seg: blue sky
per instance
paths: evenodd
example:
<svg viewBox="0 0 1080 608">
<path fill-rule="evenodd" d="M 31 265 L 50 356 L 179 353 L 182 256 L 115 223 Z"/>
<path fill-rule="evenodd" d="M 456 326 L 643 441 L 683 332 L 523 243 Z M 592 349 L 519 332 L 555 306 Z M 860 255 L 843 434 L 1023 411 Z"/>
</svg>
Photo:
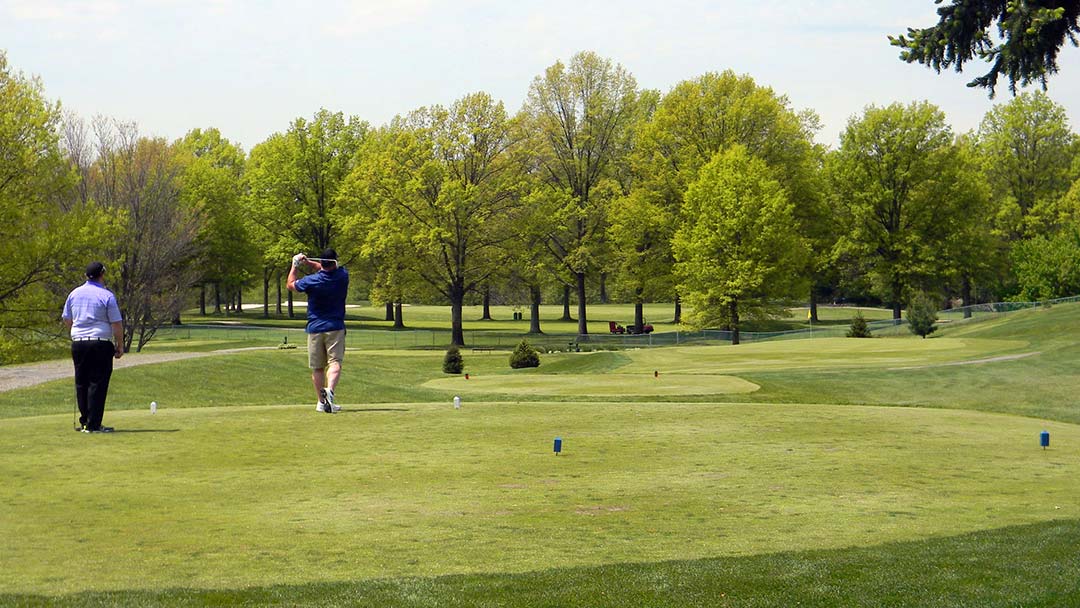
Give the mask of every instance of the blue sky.
<svg viewBox="0 0 1080 608">
<path fill-rule="evenodd" d="M 440 0 L 290 2 L 235 0 L 0 0 L 0 45 L 14 68 L 42 78 L 47 95 L 86 118 L 99 114 L 138 123 L 143 134 L 176 138 L 195 127 L 215 127 L 246 149 L 323 107 L 378 124 L 423 105 L 448 104 L 468 93 L 483 90 L 504 101 L 509 112 L 518 111 L 530 84 L 547 66 L 587 49 L 620 63 L 635 76 L 640 86 L 666 91 L 678 82 L 710 71 L 733 70 L 788 96 L 794 109 L 813 108 L 823 119 L 817 141 L 834 146 L 848 119 L 867 106 L 926 99 L 942 108 L 957 133 L 975 128 L 990 107 L 1011 97 L 1003 86 L 996 100 L 963 85 L 979 72 L 936 74 L 927 68 L 901 63 L 885 36 L 935 22 L 933 0 L 717 0 L 706 2 Z M 1063 50 L 1062 73 L 1050 80 L 1050 96 L 1067 109 L 1074 131 L 1080 128 L 1080 48 Z"/>
</svg>

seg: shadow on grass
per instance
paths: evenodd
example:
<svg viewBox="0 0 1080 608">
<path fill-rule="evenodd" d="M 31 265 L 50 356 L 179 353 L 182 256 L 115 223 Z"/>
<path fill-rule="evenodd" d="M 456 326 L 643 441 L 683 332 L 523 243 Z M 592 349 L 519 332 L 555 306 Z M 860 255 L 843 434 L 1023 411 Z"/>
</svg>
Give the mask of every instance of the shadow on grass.
<svg viewBox="0 0 1080 608">
<path fill-rule="evenodd" d="M 0 605 L 31 606 L 401 606 L 420 608 L 452 606 L 549 607 L 741 607 L 853 607 L 910 606 L 931 607 L 1080 606 L 1080 563 L 1075 548 L 1080 542 L 1080 520 L 1064 520 L 977 532 L 953 537 L 843 549 L 803 551 L 754 556 L 552 569 L 518 574 L 478 574 L 349 581 L 217 590 L 193 589 L 91 592 L 58 596 L 0 594 Z"/>
<path fill-rule="evenodd" d="M 407 412 L 412 410 L 405 408 L 378 408 L 346 409 L 344 407 L 336 414 L 357 414 L 375 412 Z"/>
<path fill-rule="evenodd" d="M 113 433 L 169 433 L 178 432 L 182 429 L 114 429 Z"/>
</svg>

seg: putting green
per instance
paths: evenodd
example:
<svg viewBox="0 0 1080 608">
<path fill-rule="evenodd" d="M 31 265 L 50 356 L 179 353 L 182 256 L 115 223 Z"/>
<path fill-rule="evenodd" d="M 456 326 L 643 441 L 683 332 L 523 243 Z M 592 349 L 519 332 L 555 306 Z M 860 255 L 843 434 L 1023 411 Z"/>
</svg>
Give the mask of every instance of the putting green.
<svg viewBox="0 0 1080 608">
<path fill-rule="evenodd" d="M 872 339 L 827 338 L 778 341 L 720 346 L 692 346 L 628 351 L 633 362 L 617 370 L 623 373 L 650 373 L 654 370 L 671 373 L 690 374 L 714 374 L 801 369 L 879 368 L 921 366 L 954 363 L 1028 352 L 1030 348 L 1028 341 L 971 338 L 901 339 Z"/>
<path fill-rule="evenodd" d="M 459 573 L 540 571 L 551 567 L 686 559 L 873 545 L 1080 516 L 1080 452 L 1080 427 L 1019 417 L 947 410 L 850 406 L 578 402 L 467 403 L 457 411 L 449 403 L 349 406 L 335 416 L 315 413 L 310 405 L 109 412 L 107 420 L 122 432 L 104 435 L 72 433 L 70 414 L 0 420 L 0 539 L 0 590 L 59 595 L 90 589 L 235 588 Z M 1038 433 L 1046 428 L 1055 447 L 1039 449 Z M 563 454 L 552 455 L 552 439 L 562 436 Z"/>
<path fill-rule="evenodd" d="M 468 381 L 462 376 L 438 378 L 426 382 L 421 386 L 460 393 L 490 393 L 566 396 L 608 396 L 612 395 L 643 396 L 732 394 L 749 393 L 760 389 L 758 385 L 734 376 L 711 375 L 663 374 L 656 377 L 650 372 L 635 374 L 609 373 L 605 374 L 545 374 L 541 373 L 470 375 Z"/>
</svg>

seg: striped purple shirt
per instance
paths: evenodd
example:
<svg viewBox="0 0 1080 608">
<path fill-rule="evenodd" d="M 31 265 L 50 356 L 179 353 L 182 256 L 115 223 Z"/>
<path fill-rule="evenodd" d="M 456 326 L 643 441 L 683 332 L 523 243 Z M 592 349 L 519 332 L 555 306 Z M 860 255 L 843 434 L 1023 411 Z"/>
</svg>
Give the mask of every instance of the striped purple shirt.
<svg viewBox="0 0 1080 608">
<path fill-rule="evenodd" d="M 62 319 L 72 320 L 71 339 L 86 338 L 98 338 L 109 339 L 113 337 L 111 323 L 122 321 L 122 317 L 114 294 L 100 284 L 89 280 L 72 291 L 65 302 Z"/>
</svg>

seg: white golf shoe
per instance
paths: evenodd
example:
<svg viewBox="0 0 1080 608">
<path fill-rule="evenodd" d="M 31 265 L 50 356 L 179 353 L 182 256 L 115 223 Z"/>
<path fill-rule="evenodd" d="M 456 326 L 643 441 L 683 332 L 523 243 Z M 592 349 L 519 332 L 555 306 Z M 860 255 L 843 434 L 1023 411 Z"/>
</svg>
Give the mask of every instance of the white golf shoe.
<svg viewBox="0 0 1080 608">
<path fill-rule="evenodd" d="M 332 389 L 326 388 L 322 390 L 323 402 L 329 407 L 330 413 L 335 413 L 339 412 L 341 408 L 335 404 L 334 399 L 334 394 Z"/>
</svg>

